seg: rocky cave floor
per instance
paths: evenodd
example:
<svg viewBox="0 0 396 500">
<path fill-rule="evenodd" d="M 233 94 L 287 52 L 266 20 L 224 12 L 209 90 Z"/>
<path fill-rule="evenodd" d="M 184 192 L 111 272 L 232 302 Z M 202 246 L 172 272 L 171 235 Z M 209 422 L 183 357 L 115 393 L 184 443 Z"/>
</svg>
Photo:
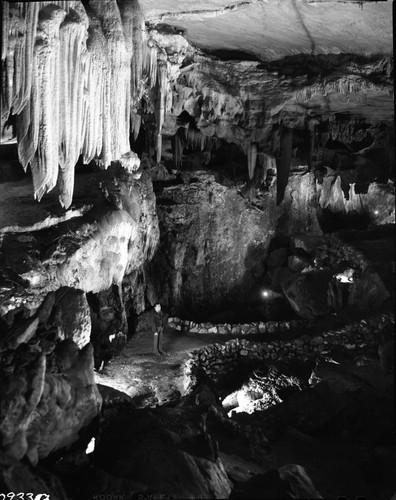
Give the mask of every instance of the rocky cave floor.
<svg viewBox="0 0 396 500">
<path fill-rule="evenodd" d="M 80 439 L 68 449 L 59 450 L 40 462 L 34 470 L 25 460 L 13 463 L 3 457 L 3 477 L 8 485 L 24 483 L 51 492 L 51 498 L 89 499 L 108 494 L 115 498 L 332 498 L 340 497 L 390 499 L 395 490 L 396 449 L 394 439 L 393 398 L 393 367 L 390 352 L 378 352 L 376 336 L 391 333 L 394 327 L 394 316 L 388 311 L 367 320 L 361 320 L 337 329 L 332 319 L 332 330 L 322 323 L 286 333 L 239 336 L 185 333 L 170 328 L 164 333 L 163 356 L 152 355 L 152 338 L 148 319 L 144 314 L 140 317 L 136 333 L 112 360 L 94 374 L 104 403 L 100 414 L 80 435 Z M 335 339 L 340 331 L 344 341 L 325 348 L 326 338 Z M 302 342 L 309 344 L 304 356 L 295 356 L 296 349 Z M 265 349 L 272 344 L 277 349 L 275 359 L 265 356 Z M 366 340 L 362 347 L 350 343 L 361 334 Z M 95 436 L 95 450 L 86 455 L 87 445 Z M 288 347 L 292 356 L 285 354 L 281 347 Z M 260 356 L 253 357 L 252 352 L 261 352 Z"/>
<path fill-rule="evenodd" d="M 40 461 L 31 457 L 17 461 L 2 453 L 2 483 L 4 488 L 49 493 L 51 499 L 137 498 L 355 498 L 390 499 L 395 492 L 396 451 L 394 429 L 394 344 L 392 340 L 394 328 L 393 300 L 391 296 L 371 311 L 357 313 L 356 307 L 340 309 L 337 314 L 319 315 L 309 319 L 284 319 L 278 313 L 276 321 L 242 324 L 235 330 L 230 323 L 238 323 L 230 311 L 217 314 L 217 333 L 212 333 L 213 323 L 202 323 L 204 333 L 199 333 L 198 324 L 172 318 L 164 335 L 162 356 L 152 355 L 152 331 L 148 314 L 139 314 L 135 333 L 129 337 L 115 335 L 112 358 L 104 363 L 97 356 L 95 371 L 85 348 L 76 357 L 66 345 L 63 352 L 55 349 L 55 361 L 51 361 L 53 348 L 49 340 L 39 341 L 42 351 L 47 353 L 47 370 L 54 378 L 62 372 L 92 388 L 96 383 L 103 401 L 100 413 L 88 426 L 83 427 L 73 445 L 59 449 Z M 7 374 L 14 358 L 7 362 L 10 346 L 23 371 L 31 362 L 38 342 L 33 331 L 50 333 L 53 303 L 63 299 L 57 297 L 44 301 L 36 315 L 29 319 L 16 315 L 11 320 L 14 324 L 2 344 L 3 370 Z M 394 274 L 388 272 L 394 253 L 394 227 L 385 226 L 363 231 L 342 231 L 339 236 L 346 246 L 353 246 L 379 275 L 389 290 L 393 288 Z M 29 427 L 22 401 L 11 399 L 21 389 L 16 381 L 7 386 L 6 397 L 15 402 L 7 407 L 8 415 L 21 419 L 20 428 Z M 35 230 L 51 236 L 52 221 L 47 218 L 50 199 L 42 214 L 33 214 L 31 219 L 44 221 L 40 227 L 25 226 L 24 232 Z M 90 199 L 80 181 L 75 199 Z M 60 407 L 64 389 L 55 389 L 55 399 Z M 375 301 L 384 289 L 378 287 L 369 300 Z M 96 441 L 93 451 L 85 453 L 93 437 Z M 30 402 L 33 384 L 23 397 Z M 50 406 L 46 419 L 58 408 Z M 104 199 L 95 191 L 90 198 Z M 92 392 L 81 400 L 95 399 Z M 83 318 L 74 326 L 82 330 Z M 366 286 L 374 286 L 369 275 Z M 92 372 L 95 380 L 84 380 Z"/>
</svg>

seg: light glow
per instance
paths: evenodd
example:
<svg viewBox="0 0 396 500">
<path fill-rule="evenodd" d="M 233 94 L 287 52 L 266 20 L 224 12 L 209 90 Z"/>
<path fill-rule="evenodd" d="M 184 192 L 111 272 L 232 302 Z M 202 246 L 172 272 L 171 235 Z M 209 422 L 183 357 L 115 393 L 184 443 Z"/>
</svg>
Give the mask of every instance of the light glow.
<svg viewBox="0 0 396 500">
<path fill-rule="evenodd" d="M 93 452 L 95 448 L 95 437 L 93 437 L 88 444 L 85 453 L 88 454 L 89 454 Z"/>
<path fill-rule="evenodd" d="M 354 270 L 349 268 L 340 273 L 336 274 L 335 277 L 339 282 L 344 283 L 353 283 L 354 281 L 353 277 L 354 271 Z"/>
</svg>

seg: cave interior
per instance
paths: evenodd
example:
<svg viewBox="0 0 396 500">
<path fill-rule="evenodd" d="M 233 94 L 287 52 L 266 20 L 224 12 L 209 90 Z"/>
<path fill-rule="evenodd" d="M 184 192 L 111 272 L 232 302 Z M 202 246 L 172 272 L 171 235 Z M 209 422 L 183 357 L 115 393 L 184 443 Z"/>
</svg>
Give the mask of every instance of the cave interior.
<svg viewBox="0 0 396 500">
<path fill-rule="evenodd" d="M 389 500 L 396 499 L 396 455 L 394 401 L 395 189 L 392 2 L 388 0 L 195 0 L 87 0 L 20 2 L 2 0 L 0 179 L 0 498 L 71 500 L 131 500 L 181 498 L 357 498 Z"/>
</svg>

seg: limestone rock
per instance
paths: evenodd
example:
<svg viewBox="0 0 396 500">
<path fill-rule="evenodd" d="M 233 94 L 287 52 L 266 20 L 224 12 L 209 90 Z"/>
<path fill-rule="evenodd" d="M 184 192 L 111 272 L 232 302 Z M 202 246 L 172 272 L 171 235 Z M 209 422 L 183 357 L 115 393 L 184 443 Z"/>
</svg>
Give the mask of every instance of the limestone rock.
<svg viewBox="0 0 396 500">
<path fill-rule="evenodd" d="M 93 455 L 94 463 L 117 476 L 141 482 L 168 495 L 185 498 L 228 498 L 231 491 L 231 486 L 217 452 L 216 444 L 206 431 L 202 417 L 196 409 L 174 409 L 159 408 L 155 410 L 137 410 L 126 417 L 119 417 L 105 427 Z M 109 453 L 113 456 L 111 463 L 106 459 Z"/>
<path fill-rule="evenodd" d="M 21 459 L 26 455 L 34 465 L 54 450 L 71 445 L 78 437 L 79 430 L 89 424 L 99 411 L 101 406 L 101 398 L 93 379 L 93 354 L 91 345 L 87 344 L 81 351 L 70 338 L 58 344 L 52 355 L 29 348 L 30 344 L 12 351 L 5 351 L 2 355 L 2 370 L 0 429 L 3 449 L 14 458 Z"/>
<path fill-rule="evenodd" d="M 360 310 L 367 312 L 372 312 L 379 309 L 382 305 L 390 296 L 390 294 L 378 273 L 367 270 L 360 274 L 351 287 L 348 300 L 349 304 L 358 306 Z"/>
<path fill-rule="evenodd" d="M 319 316 L 324 316 L 329 313 L 329 306 L 327 300 L 327 286 L 331 278 L 331 274 L 324 272 L 309 272 L 298 276 L 282 283 L 282 287 L 285 295 L 294 311 L 300 316 L 306 319 L 312 319 Z"/>
<path fill-rule="evenodd" d="M 0 451 L 0 491 L 5 493 L 10 492 L 18 493 L 16 492 L 31 493 L 36 498 L 45 498 L 46 494 L 51 500 L 69 500 L 69 499 L 60 480 L 54 475 L 47 471 L 42 477 L 37 471 L 34 471 L 26 465 Z"/>
<path fill-rule="evenodd" d="M 279 474 L 282 480 L 288 484 L 288 488 L 291 492 L 291 498 L 314 498 L 318 499 L 323 498 L 316 490 L 313 484 L 311 479 L 304 468 L 298 465 L 291 464 L 283 466 L 279 470 Z"/>
<path fill-rule="evenodd" d="M 27 230 L 20 233 L 6 232 L 1 241 L 1 251 L 7 256 L 0 268 L 8 268 L 26 281 L 27 285 L 23 287 L 12 286 L 12 290 L 0 288 L 0 316 L 21 306 L 36 309 L 42 302 L 44 297 L 50 292 L 54 292 L 62 287 L 69 287 L 88 292 L 97 292 L 108 289 L 114 284 L 121 284 L 124 277 L 140 269 L 146 259 L 152 258 L 159 238 L 158 220 L 155 210 L 155 200 L 151 180 L 145 171 L 138 182 L 118 166 L 114 166 L 102 173 L 96 173 L 96 180 L 109 187 L 110 192 L 121 190 L 119 197 L 123 205 L 118 209 L 104 201 L 92 187 L 80 186 L 86 203 L 92 199 L 91 209 L 78 216 L 32 232 Z M 40 322 L 46 322 L 51 305 L 49 302 L 40 312 Z M 88 326 L 86 316 L 83 336 L 85 340 L 78 341 L 81 345 L 86 341 Z M 76 307 L 84 309 L 84 298 L 76 299 Z M 88 198 L 84 190 L 89 192 Z"/>
<path fill-rule="evenodd" d="M 67 287 L 62 287 L 55 294 L 55 309 L 54 314 L 55 316 L 54 323 L 58 331 L 58 337 L 62 339 L 70 339 L 77 344 L 79 349 L 83 348 L 90 340 L 91 330 L 91 320 L 89 307 L 85 293 L 80 290 Z"/>
<path fill-rule="evenodd" d="M 11 349 L 16 349 L 19 345 L 23 343 L 27 343 L 34 335 L 36 331 L 37 327 L 39 323 L 39 318 L 28 318 L 20 324 L 10 330 L 7 335 L 3 340 L 7 347 Z"/>
</svg>

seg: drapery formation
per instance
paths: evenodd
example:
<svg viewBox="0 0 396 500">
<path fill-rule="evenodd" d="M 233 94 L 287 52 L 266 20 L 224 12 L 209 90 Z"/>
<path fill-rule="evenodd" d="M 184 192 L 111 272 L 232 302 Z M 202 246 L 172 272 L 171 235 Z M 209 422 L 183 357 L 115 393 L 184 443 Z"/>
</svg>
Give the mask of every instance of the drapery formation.
<svg viewBox="0 0 396 500">
<path fill-rule="evenodd" d="M 210 163 L 213 151 L 215 151 L 219 146 L 220 141 L 217 137 L 204 135 L 202 132 L 196 129 L 190 128 L 179 127 L 172 141 L 173 151 L 173 156 L 176 167 L 180 170 L 182 164 L 184 149 L 187 148 L 193 151 L 201 151 L 201 160 L 206 166 Z"/>
<path fill-rule="evenodd" d="M 74 183 L 74 169 L 80 154 L 85 164 L 97 157 L 104 167 L 130 153 L 129 136 L 131 128 L 131 112 L 141 96 L 144 58 L 143 18 L 137 1 L 91 0 L 85 8 L 80 1 L 24 2 L 12 4 L 2 1 L 2 67 L 3 73 L 1 126 L 3 127 L 10 114 L 17 115 L 17 134 L 19 158 L 25 170 L 30 165 L 32 172 L 35 198 L 39 199 L 58 184 L 61 205 L 67 208 L 71 205 Z M 134 113 L 132 131 L 136 136 L 141 120 Z M 129 167 L 136 170 L 139 166 L 137 155 L 129 155 L 133 159 Z"/>
</svg>

